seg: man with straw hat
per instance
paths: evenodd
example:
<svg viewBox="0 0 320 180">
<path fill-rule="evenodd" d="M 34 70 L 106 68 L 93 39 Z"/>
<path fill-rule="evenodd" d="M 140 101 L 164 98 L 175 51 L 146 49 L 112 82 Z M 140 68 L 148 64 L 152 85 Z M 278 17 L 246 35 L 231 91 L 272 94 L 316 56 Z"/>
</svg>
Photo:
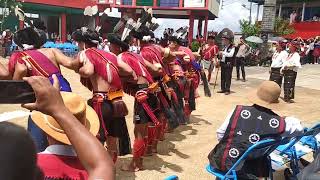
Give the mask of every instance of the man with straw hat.
<svg viewBox="0 0 320 180">
<path fill-rule="evenodd" d="M 24 107 L 33 111 L 31 116 L 36 125 L 45 132 L 50 146 L 43 152 L 38 155 L 38 165 L 43 172 L 45 179 L 77 179 L 81 180 L 90 179 L 114 179 L 114 172 L 112 160 L 104 148 L 94 136 L 98 133 L 99 127 L 99 118 L 93 109 L 87 105 L 81 97 L 75 94 L 67 92 L 60 94 L 57 88 L 59 85 L 57 77 L 53 75 L 54 83 L 54 88 L 45 77 L 36 77 L 24 78 L 32 87 L 35 93 L 37 99 L 35 103 L 21 105 Z"/>
<path fill-rule="evenodd" d="M 231 168 L 232 166 L 250 146 L 261 140 L 269 138 L 276 138 L 296 136 L 303 132 L 303 128 L 298 119 L 291 117 L 282 117 L 273 112 L 273 110 L 277 110 L 282 105 L 278 100 L 282 89 L 273 81 L 264 81 L 257 89 L 249 94 L 248 99 L 254 104 L 251 106 L 246 106 L 238 105 L 228 116 L 223 124 L 217 131 L 217 137 L 220 142 L 210 153 L 208 157 L 211 166 L 224 172 Z M 260 156 L 245 162 L 237 173 L 239 178 L 248 179 L 259 177 L 267 177 L 269 172 L 268 167 L 269 169 L 267 157 L 262 154 Z"/>
</svg>

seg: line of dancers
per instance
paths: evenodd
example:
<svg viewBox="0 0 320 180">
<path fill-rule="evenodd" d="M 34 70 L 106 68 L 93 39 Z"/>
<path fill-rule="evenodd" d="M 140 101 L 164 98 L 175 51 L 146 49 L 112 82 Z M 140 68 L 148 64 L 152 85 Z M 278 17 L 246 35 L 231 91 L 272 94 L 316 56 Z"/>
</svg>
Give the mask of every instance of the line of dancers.
<svg viewBox="0 0 320 180">
<path fill-rule="evenodd" d="M 80 51 L 76 58 L 65 56 L 60 50 L 43 48 L 42 46 L 46 41 L 43 31 L 34 26 L 31 21 L 27 21 L 28 26 L 14 34 L 14 41 L 20 49 L 10 57 L 8 68 L 0 65 L 0 79 L 22 80 L 23 77 L 34 76 L 42 76 L 48 78 L 53 82 L 52 75 L 56 75 L 60 83 L 60 91 L 72 91 L 70 84 L 64 77 L 61 71 L 60 65 L 73 70 L 80 75 L 82 84 L 92 92 L 92 98 L 88 100 L 88 104 L 95 110 L 100 120 L 100 128 L 97 138 L 104 144 L 116 163 L 118 155 L 125 155 L 132 152 L 133 158 L 130 164 L 124 165 L 121 169 L 127 171 L 134 171 L 143 170 L 143 157 L 157 153 L 157 142 L 164 140 L 166 132 L 171 132 L 180 125 L 184 125 L 190 122 L 190 115 L 196 108 L 195 100 L 198 96 L 197 91 L 201 68 L 196 62 L 195 56 L 189 48 L 182 46 L 187 32 L 187 28 L 181 28 L 170 37 L 167 47 L 162 47 L 156 44 L 153 32 L 158 26 L 152 16 L 152 11 L 145 9 L 137 21 L 131 18 L 119 22 L 112 33 L 108 34 L 107 38 L 110 43 L 110 53 L 97 48 L 102 39 L 97 31 L 84 27 L 76 30 L 72 35 L 73 40 L 77 42 Z M 134 139 L 131 151 L 130 140 L 125 118 L 128 113 L 128 109 L 123 99 L 125 93 L 134 97 Z M 45 133 L 38 128 L 29 116 L 28 128 L 35 142 L 39 152 L 44 150 L 48 145 Z M 131 38 L 140 40 L 141 51 L 139 55 L 128 51 Z"/>
</svg>

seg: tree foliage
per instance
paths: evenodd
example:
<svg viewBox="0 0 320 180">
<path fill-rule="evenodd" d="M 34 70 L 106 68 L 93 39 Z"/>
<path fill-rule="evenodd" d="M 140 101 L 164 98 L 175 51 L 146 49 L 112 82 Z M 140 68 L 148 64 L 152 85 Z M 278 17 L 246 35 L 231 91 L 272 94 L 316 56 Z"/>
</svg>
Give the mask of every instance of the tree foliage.
<svg viewBox="0 0 320 180">
<path fill-rule="evenodd" d="M 282 36 L 294 33 L 294 29 L 290 24 L 289 20 L 285 20 L 277 17 L 274 23 L 274 36 Z M 261 32 L 261 26 L 258 24 L 250 24 L 249 21 L 245 20 L 240 20 L 240 26 L 242 34 L 246 37 L 251 36 L 259 36 Z"/>
<path fill-rule="evenodd" d="M 274 30 L 275 37 L 276 36 L 282 36 L 294 33 L 295 30 L 294 29 L 290 24 L 289 20 L 285 20 L 281 18 L 279 18 L 277 17 L 275 21 Z"/>
<path fill-rule="evenodd" d="M 261 27 L 257 23 L 255 24 L 249 24 L 251 23 L 247 20 L 240 20 L 240 25 L 241 31 L 243 35 L 243 36 L 247 37 L 252 36 L 259 36 L 259 35 L 261 31 Z"/>
</svg>

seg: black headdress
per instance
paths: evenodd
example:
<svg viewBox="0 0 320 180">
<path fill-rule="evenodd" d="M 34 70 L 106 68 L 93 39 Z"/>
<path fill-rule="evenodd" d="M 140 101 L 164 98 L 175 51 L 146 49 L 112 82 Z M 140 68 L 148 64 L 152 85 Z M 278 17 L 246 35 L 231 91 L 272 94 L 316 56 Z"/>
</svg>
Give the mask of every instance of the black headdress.
<svg viewBox="0 0 320 180">
<path fill-rule="evenodd" d="M 188 33 L 188 26 L 184 26 L 186 27 L 181 27 L 174 33 L 170 36 L 169 37 L 169 41 L 177 42 L 180 45 L 184 45 L 186 42 L 186 37 Z"/>
<path fill-rule="evenodd" d="M 45 24 L 39 23 L 43 25 L 36 24 L 40 26 L 37 27 L 27 18 L 22 10 L 18 7 L 15 8 L 15 13 L 19 20 L 24 20 L 25 22 L 25 28 L 16 32 L 13 38 L 14 42 L 21 48 L 25 50 L 30 49 L 39 48 L 47 41 L 47 37 L 45 31 L 40 29 L 46 29 L 44 25 Z"/>
<path fill-rule="evenodd" d="M 93 30 L 90 29 L 86 27 L 81 27 L 83 28 L 78 29 L 72 33 L 72 36 L 73 40 L 80 42 L 83 42 L 87 44 L 92 44 L 90 45 L 97 46 L 100 42 L 101 44 L 101 39 L 97 31 Z"/>
<path fill-rule="evenodd" d="M 121 48 L 122 52 L 127 51 L 129 48 L 129 43 L 130 37 L 127 37 L 123 42 L 121 39 L 119 35 L 113 33 L 109 33 L 111 34 L 108 34 L 108 39 L 107 37 L 108 41 L 112 44 L 115 44 L 119 46 Z"/>
</svg>

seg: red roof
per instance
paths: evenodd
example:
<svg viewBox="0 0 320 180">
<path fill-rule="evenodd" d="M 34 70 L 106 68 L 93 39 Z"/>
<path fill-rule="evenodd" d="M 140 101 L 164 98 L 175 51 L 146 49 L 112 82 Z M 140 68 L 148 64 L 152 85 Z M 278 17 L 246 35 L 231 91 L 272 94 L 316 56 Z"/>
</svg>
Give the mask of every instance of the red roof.
<svg viewBox="0 0 320 180">
<path fill-rule="evenodd" d="M 294 30 L 295 28 L 295 33 L 284 36 L 284 38 L 290 39 L 294 39 L 299 37 L 305 40 L 311 38 L 313 38 L 317 36 L 320 36 L 320 22 L 299 22 L 301 23 L 297 23 L 293 24 Z"/>
<path fill-rule="evenodd" d="M 24 0 L 24 2 L 31 3 L 43 4 L 48 5 L 64 7 L 68 7 L 73 8 L 83 9 L 88 6 L 91 6 L 96 5 L 96 2 L 92 0 Z M 23 0 L 19 0 L 21 1 Z"/>
</svg>

